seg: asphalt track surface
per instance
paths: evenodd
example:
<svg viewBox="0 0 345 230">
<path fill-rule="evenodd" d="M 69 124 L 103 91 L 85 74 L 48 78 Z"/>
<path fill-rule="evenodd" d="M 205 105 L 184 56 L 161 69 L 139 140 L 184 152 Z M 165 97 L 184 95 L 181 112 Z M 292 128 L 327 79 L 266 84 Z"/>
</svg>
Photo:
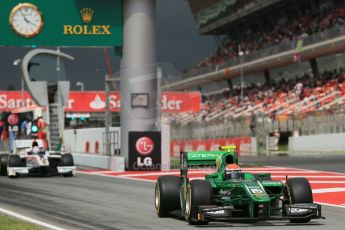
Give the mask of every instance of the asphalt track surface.
<svg viewBox="0 0 345 230">
<path fill-rule="evenodd" d="M 155 213 L 154 206 L 154 183 L 113 177 L 104 177 L 96 175 L 89 175 L 79 174 L 73 178 L 51 177 L 44 178 L 36 177 L 23 177 L 12 179 L 5 177 L 0 177 L 0 207 L 66 229 L 204 229 L 278 229 L 282 230 L 307 229 L 345 229 L 345 208 L 322 206 L 323 215 L 327 220 L 313 220 L 307 224 L 292 224 L 287 221 L 266 221 L 253 224 L 233 223 L 211 223 L 206 226 L 190 226 L 184 220 L 177 218 L 158 218 Z M 242 163 L 258 163 L 262 165 L 271 165 L 341 172 L 345 172 L 345 156 L 327 156 L 310 159 L 285 157 L 272 158 L 243 158 Z"/>
<path fill-rule="evenodd" d="M 306 169 L 335 172 L 345 173 L 345 154 L 334 154 L 330 155 L 322 154 L 316 154 L 312 157 L 303 155 L 298 157 L 297 156 L 293 157 L 285 156 L 267 157 L 263 156 L 257 157 L 244 157 L 240 158 L 241 163 L 245 163 L 259 165 L 281 166 L 288 167 Z"/>
</svg>

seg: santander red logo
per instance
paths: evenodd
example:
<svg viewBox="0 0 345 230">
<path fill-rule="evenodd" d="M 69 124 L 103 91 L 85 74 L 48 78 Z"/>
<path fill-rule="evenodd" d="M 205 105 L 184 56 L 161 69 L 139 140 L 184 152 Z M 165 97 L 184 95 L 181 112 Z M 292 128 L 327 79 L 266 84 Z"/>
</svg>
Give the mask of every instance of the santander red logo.
<svg viewBox="0 0 345 230">
<path fill-rule="evenodd" d="M 148 137 L 142 137 L 138 139 L 136 143 L 136 148 L 139 153 L 143 155 L 148 155 L 153 151 L 154 147 L 154 143 L 152 139 Z"/>
</svg>

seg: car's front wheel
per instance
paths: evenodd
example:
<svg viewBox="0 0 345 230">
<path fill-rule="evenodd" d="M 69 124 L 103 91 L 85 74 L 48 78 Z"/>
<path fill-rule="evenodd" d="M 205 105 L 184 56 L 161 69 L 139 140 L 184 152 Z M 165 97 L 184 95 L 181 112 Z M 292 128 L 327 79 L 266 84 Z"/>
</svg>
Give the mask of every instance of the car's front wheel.
<svg viewBox="0 0 345 230">
<path fill-rule="evenodd" d="M 209 182 L 205 180 L 192 180 L 189 185 L 188 188 L 186 198 L 185 213 L 185 217 L 186 219 L 190 224 L 203 225 L 208 223 L 208 221 L 198 220 L 198 206 L 203 205 L 211 205 L 212 203 L 212 188 L 210 182 Z"/>
<path fill-rule="evenodd" d="M 0 175 L 2 176 L 6 176 L 7 174 L 8 159 L 9 155 L 7 154 L 1 154 L 0 157 Z"/>
<path fill-rule="evenodd" d="M 158 179 L 155 186 L 155 208 L 158 216 L 160 217 L 164 217 L 168 216 L 169 212 L 176 210 L 180 210 L 180 201 L 179 192 L 180 182 L 180 178 L 176 176 L 162 176 L 158 178 Z"/>
<path fill-rule="evenodd" d="M 313 203 L 312 189 L 311 188 L 309 181 L 305 178 L 291 178 L 286 181 L 286 191 L 288 200 L 290 204 Z M 304 223 L 308 222 L 312 219 L 310 218 L 303 218 L 299 219 L 290 219 L 290 222 L 295 223 Z"/>
</svg>

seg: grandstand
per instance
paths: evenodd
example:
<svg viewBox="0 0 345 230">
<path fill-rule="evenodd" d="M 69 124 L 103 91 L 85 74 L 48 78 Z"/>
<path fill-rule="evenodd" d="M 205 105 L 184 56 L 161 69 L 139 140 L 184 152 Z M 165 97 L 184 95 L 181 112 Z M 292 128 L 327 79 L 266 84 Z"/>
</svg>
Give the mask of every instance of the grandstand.
<svg viewBox="0 0 345 230">
<path fill-rule="evenodd" d="M 338 122 L 345 118 L 339 113 L 345 109 L 345 57 L 343 53 L 345 49 L 345 2 L 340 0 L 293 0 L 289 1 L 277 0 L 212 0 L 204 1 L 188 0 L 200 34 L 216 36 L 219 48 L 182 75 L 179 81 L 167 81 L 163 86 L 163 90 L 201 91 L 203 96 L 202 111 L 197 114 L 190 113 L 170 114 L 166 119 L 173 125 L 173 139 L 180 140 L 222 138 L 245 136 L 252 136 L 257 138 L 258 145 L 267 146 L 267 137 L 277 129 L 285 136 L 337 132 L 345 132 L 344 122 Z M 311 126 L 312 121 L 317 121 L 320 125 Z"/>
</svg>

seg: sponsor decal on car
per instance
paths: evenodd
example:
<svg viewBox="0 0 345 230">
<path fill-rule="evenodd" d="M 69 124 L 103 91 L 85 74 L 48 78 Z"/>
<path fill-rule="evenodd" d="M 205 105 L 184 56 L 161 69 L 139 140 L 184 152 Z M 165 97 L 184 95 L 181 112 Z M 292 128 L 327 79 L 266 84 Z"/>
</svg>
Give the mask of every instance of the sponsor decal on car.
<svg viewBox="0 0 345 230">
<path fill-rule="evenodd" d="M 219 195 L 230 196 L 231 194 L 231 190 L 228 190 L 222 189 L 219 191 Z"/>
<path fill-rule="evenodd" d="M 205 213 L 207 214 L 212 215 L 224 215 L 225 214 L 225 210 L 219 210 L 215 211 L 211 211 Z"/>
</svg>

